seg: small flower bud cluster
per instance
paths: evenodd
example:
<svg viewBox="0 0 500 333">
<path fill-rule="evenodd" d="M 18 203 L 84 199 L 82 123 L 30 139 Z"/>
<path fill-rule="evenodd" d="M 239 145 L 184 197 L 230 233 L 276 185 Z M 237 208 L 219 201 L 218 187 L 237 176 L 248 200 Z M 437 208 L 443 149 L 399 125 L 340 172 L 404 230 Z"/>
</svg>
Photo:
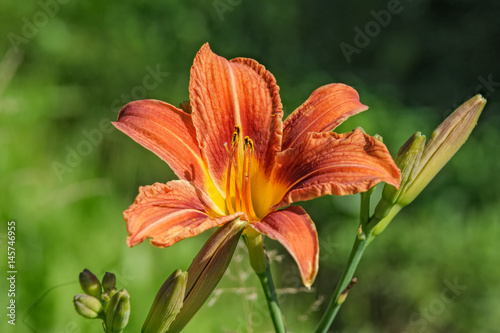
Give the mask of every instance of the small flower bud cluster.
<svg viewBox="0 0 500 333">
<path fill-rule="evenodd" d="M 106 333 L 121 333 L 128 323 L 130 312 L 130 297 L 126 289 L 117 290 L 116 285 L 116 278 L 114 274 L 107 272 L 104 276 L 101 284 L 97 277 L 89 270 L 86 269 L 80 273 L 79 278 L 80 284 L 82 289 L 85 294 L 80 294 L 75 296 L 73 301 L 77 313 L 86 318 L 91 319 L 100 319 L 105 329 Z"/>
</svg>

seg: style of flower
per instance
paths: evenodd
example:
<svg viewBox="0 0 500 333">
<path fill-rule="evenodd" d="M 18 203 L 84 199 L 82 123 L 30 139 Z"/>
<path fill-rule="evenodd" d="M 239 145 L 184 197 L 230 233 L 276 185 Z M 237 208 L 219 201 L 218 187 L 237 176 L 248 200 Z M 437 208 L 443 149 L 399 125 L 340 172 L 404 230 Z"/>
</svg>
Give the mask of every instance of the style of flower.
<svg viewBox="0 0 500 333">
<path fill-rule="evenodd" d="M 124 213 L 129 235 L 128 245 L 133 246 L 149 238 L 154 246 L 167 247 L 185 238 L 195 236 L 208 229 L 222 225 L 239 217 L 248 223 L 245 231 L 249 234 L 263 234 L 280 242 L 290 253 L 298 265 L 305 286 L 312 285 L 318 270 L 319 245 L 316 229 L 310 217 L 300 206 L 285 207 L 294 202 L 312 199 L 324 195 L 347 195 L 366 191 L 381 181 L 398 187 L 400 180 L 400 173 L 384 144 L 359 130 L 343 134 L 330 132 L 347 118 L 367 109 L 354 89 L 343 84 L 329 84 L 319 88 L 283 122 L 283 114 L 278 85 L 273 75 L 255 60 L 244 58 L 236 58 L 229 61 L 213 53 L 206 43 L 197 54 L 192 67 L 189 88 L 190 104 L 184 103 L 181 109 L 157 100 L 144 100 L 132 102 L 123 107 L 114 126 L 167 162 L 180 180 L 140 187 L 136 200 Z"/>
</svg>

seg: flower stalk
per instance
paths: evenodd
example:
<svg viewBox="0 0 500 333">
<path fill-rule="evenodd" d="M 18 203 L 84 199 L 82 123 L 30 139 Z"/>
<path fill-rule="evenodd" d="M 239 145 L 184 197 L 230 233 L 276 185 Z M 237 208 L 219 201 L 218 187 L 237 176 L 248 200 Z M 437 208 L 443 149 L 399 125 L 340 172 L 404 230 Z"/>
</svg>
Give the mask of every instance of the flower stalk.
<svg viewBox="0 0 500 333">
<path fill-rule="evenodd" d="M 366 248 L 375 236 L 370 231 L 367 235 L 363 233 L 364 237 L 360 237 L 357 233 L 348 261 L 334 292 L 328 307 L 321 319 L 314 333 L 327 333 L 335 318 L 340 308 L 345 301 L 348 292 L 350 288 L 348 288 L 350 284 L 353 280 L 354 274 L 364 253 Z"/>
<path fill-rule="evenodd" d="M 256 235 L 251 231 L 245 235 L 245 240 L 249 253 L 251 265 L 258 277 L 263 289 L 276 333 L 286 333 L 286 328 L 279 304 L 270 268 L 269 261 L 265 252 L 261 234 Z"/>
<path fill-rule="evenodd" d="M 370 190 L 361 194 L 360 215 L 360 222 L 349 258 L 339 281 L 335 289 L 328 307 L 321 319 L 314 333 L 327 333 L 340 308 L 345 301 L 349 290 L 353 287 L 357 280 L 353 280 L 354 274 L 366 248 L 375 236 L 372 234 L 372 227 L 368 225 L 370 213 L 370 200 L 373 189 Z"/>
</svg>

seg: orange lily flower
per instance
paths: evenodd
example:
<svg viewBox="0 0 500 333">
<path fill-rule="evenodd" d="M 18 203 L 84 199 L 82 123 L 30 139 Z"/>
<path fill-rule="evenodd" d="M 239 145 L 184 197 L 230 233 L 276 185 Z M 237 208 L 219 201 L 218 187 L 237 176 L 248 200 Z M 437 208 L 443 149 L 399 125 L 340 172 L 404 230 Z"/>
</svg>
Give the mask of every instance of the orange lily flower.
<svg viewBox="0 0 500 333">
<path fill-rule="evenodd" d="M 283 122 L 283 114 L 278 85 L 273 75 L 255 60 L 244 58 L 228 60 L 213 53 L 206 43 L 197 54 L 192 67 L 189 89 L 190 105 L 184 104 L 183 110 L 158 100 L 144 100 L 131 102 L 122 108 L 115 126 L 168 163 L 180 180 L 141 187 L 135 201 L 124 213 L 129 234 L 128 245 L 133 246 L 149 238 L 154 246 L 167 247 L 185 238 L 195 236 L 208 229 L 222 225 L 237 218 L 248 221 L 247 232 L 263 234 L 280 242 L 297 262 L 304 284 L 310 287 L 317 273 L 319 248 L 317 232 L 313 222 L 303 208 L 294 206 L 284 208 L 292 203 L 325 195 L 347 195 L 366 191 L 380 181 L 399 186 L 400 172 L 383 143 L 357 130 L 342 135 L 330 132 L 348 117 L 367 109 L 354 89 L 343 84 L 329 84 L 319 88 Z"/>
</svg>

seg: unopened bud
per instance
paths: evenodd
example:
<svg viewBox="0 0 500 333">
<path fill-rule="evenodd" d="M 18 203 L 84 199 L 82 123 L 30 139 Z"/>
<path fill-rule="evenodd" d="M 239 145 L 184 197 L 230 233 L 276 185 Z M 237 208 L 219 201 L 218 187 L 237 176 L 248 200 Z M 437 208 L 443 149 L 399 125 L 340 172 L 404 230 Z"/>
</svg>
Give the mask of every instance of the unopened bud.
<svg viewBox="0 0 500 333">
<path fill-rule="evenodd" d="M 130 312 L 130 297 L 126 289 L 121 289 L 120 291 L 116 292 L 110 300 L 107 307 L 106 312 L 106 322 L 107 332 L 117 333 L 122 331 L 128 323 Z"/>
<path fill-rule="evenodd" d="M 414 179 L 416 175 L 416 171 L 424 149 L 426 137 L 417 132 L 408 139 L 398 152 L 394 160 L 396 164 L 401 171 L 401 182 L 398 189 L 392 185 L 388 184 L 385 184 L 381 199 L 374 211 L 374 217 L 380 220 L 388 215 L 393 206 L 395 205 L 406 191 L 409 185 Z"/>
<path fill-rule="evenodd" d="M 83 269 L 85 270 L 79 274 L 79 279 L 82 290 L 88 295 L 96 297 L 98 300 L 101 296 L 102 291 L 101 289 L 101 285 L 97 277 L 91 272 L 87 269 Z"/>
<path fill-rule="evenodd" d="M 188 270 L 188 278 L 183 306 L 181 310 L 168 330 L 169 333 L 176 333 L 180 332 L 202 306 L 211 294 L 224 274 L 232 258 L 238 242 L 246 223 L 238 218 L 233 221 L 225 224 L 218 229 L 209 239 L 192 262 Z"/>
<path fill-rule="evenodd" d="M 377 134 L 376 134 L 372 137 L 379 141 L 383 143 L 383 137 L 381 135 Z"/>
<path fill-rule="evenodd" d="M 188 273 L 177 270 L 173 273 L 172 273 L 164 283 L 157 294 L 152 306 L 142 328 L 142 333 L 162 333 L 166 332 L 182 308 L 188 279 Z"/>
<path fill-rule="evenodd" d="M 364 134 L 366 134 L 366 131 L 360 126 L 359 126 L 355 129 L 358 130 Z"/>
<path fill-rule="evenodd" d="M 366 236 L 361 225 L 360 224 L 357 230 L 357 238 L 362 241 L 364 241 L 366 238 Z"/>
<path fill-rule="evenodd" d="M 108 272 L 106 272 L 103 278 L 102 282 L 102 286 L 104 290 L 104 292 L 109 293 L 112 291 L 116 290 L 116 278 L 115 274 Z"/>
<path fill-rule="evenodd" d="M 343 291 L 339 296 L 337 300 L 337 304 L 340 305 L 344 303 L 347 297 L 350 290 L 355 286 L 357 282 L 357 278 L 353 277 L 351 280 L 344 290 Z"/>
<path fill-rule="evenodd" d="M 416 170 L 416 177 L 410 184 L 400 200 L 400 205 L 405 206 L 414 200 L 416 196 L 420 193 L 466 141 L 475 126 L 480 115 L 487 101 L 478 94 L 460 106 L 449 116 L 445 119 L 433 133 L 429 141 L 425 146 L 422 156 Z"/>
<path fill-rule="evenodd" d="M 96 298 L 92 296 L 84 294 L 80 294 L 75 296 L 73 300 L 76 311 L 82 316 L 86 318 L 93 319 L 97 318 L 101 315 L 103 308 L 101 302 Z"/>
</svg>

